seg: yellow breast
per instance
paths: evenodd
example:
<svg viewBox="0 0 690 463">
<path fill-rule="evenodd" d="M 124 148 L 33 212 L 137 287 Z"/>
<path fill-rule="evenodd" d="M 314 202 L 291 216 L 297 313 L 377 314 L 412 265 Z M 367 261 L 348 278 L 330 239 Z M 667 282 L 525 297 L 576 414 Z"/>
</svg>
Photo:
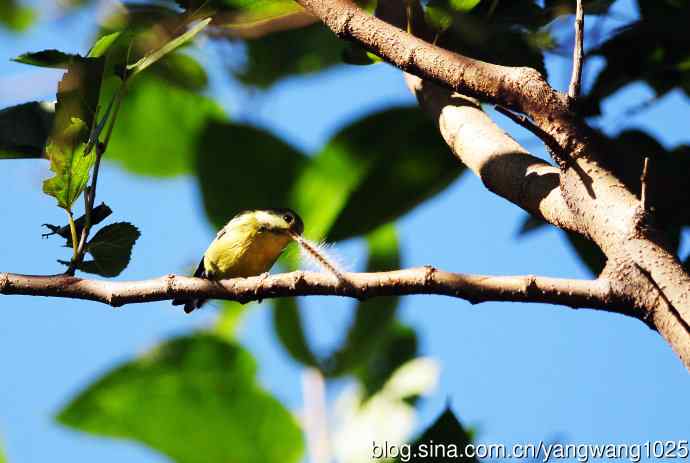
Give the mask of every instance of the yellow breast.
<svg viewBox="0 0 690 463">
<path fill-rule="evenodd" d="M 271 268 L 290 240 L 289 236 L 270 232 L 261 233 L 253 230 L 228 230 L 225 234 L 216 239 L 209 247 L 204 256 L 204 265 L 207 272 L 213 279 L 221 279 L 254 276 L 266 272 Z"/>
</svg>

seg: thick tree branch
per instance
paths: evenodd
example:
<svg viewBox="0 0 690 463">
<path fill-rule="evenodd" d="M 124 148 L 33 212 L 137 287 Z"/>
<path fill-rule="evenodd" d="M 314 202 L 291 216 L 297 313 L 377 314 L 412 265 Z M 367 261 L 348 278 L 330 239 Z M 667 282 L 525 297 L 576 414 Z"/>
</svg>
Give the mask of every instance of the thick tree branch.
<svg viewBox="0 0 690 463">
<path fill-rule="evenodd" d="M 525 67 L 509 67 L 492 64 L 466 57 L 441 48 L 415 37 L 392 25 L 365 12 L 349 0 L 297 0 L 305 9 L 320 19 L 340 38 L 355 41 L 397 67 L 420 77 L 449 87 L 460 93 L 532 115 L 545 113 L 562 115 L 570 112 L 567 96 L 552 89 L 537 70 Z"/>
<path fill-rule="evenodd" d="M 612 282 L 630 302 L 641 301 L 648 317 L 690 370 L 690 276 L 676 260 L 673 250 L 652 237 L 659 233 L 650 226 L 640 227 L 638 200 L 609 166 L 607 159 L 616 149 L 571 111 L 570 98 L 550 87 L 535 69 L 499 66 L 475 60 L 438 48 L 364 12 L 348 0 L 296 0 L 306 9 L 319 18 L 340 37 L 357 42 L 406 72 L 456 91 L 527 115 L 543 133 L 554 158 L 559 164 L 560 174 L 534 180 L 523 174 L 525 185 L 519 185 L 514 172 L 521 170 L 527 174 L 532 159 L 520 160 L 525 150 L 514 151 L 521 156 L 505 157 L 509 162 L 491 162 L 492 156 L 474 156 L 456 145 L 456 140 L 468 136 L 482 139 L 483 133 L 472 133 L 462 124 L 451 129 L 440 126 L 443 136 L 454 151 L 484 182 L 489 189 L 560 227 L 578 231 L 595 242 L 615 265 L 616 272 L 610 272 Z M 445 111 L 466 112 L 473 105 L 465 103 L 460 105 L 428 104 L 422 94 L 420 101 L 435 117 Z M 543 185 L 557 177 L 560 184 L 560 196 L 554 185 Z M 553 169 L 538 161 L 533 165 L 540 169 Z"/>
<path fill-rule="evenodd" d="M 597 309 L 626 313 L 605 280 L 576 280 L 531 276 L 490 276 L 449 273 L 429 266 L 378 273 L 345 273 L 346 283 L 340 282 L 328 274 L 301 271 L 264 277 L 240 278 L 215 282 L 203 279 L 172 275 L 149 280 L 119 282 L 83 279 L 67 275 L 35 276 L 6 273 L 0 274 L 0 294 L 13 294 L 93 300 L 114 306 L 189 297 L 234 300 L 242 302 L 280 297 L 316 295 L 334 295 L 361 299 L 380 296 L 419 294 L 432 294 L 456 297 L 474 303 L 493 301 L 536 302 Z"/>
<path fill-rule="evenodd" d="M 559 169 L 532 155 L 504 131 L 493 122 L 476 101 L 406 73 L 405 79 L 410 90 L 417 98 L 421 106 L 438 124 L 442 136 L 455 155 L 478 176 L 489 190 L 501 196 L 529 212 L 561 228 L 578 232 L 581 230 L 563 199 L 559 188 L 560 180 L 560 173 Z"/>
</svg>

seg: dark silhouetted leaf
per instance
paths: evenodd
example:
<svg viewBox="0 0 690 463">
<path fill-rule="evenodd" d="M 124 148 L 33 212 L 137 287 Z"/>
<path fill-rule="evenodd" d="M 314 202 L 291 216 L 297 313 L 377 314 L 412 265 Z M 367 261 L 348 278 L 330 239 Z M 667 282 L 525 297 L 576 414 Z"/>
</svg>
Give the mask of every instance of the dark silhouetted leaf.
<svg viewBox="0 0 690 463">
<path fill-rule="evenodd" d="M 9 158 L 40 158 L 44 156 L 44 148 L 52 129 L 54 118 L 54 104 L 46 102 L 32 102 L 6 108 L 0 111 L 0 159 Z"/>
<path fill-rule="evenodd" d="M 131 224 L 126 222 L 120 222 L 108 225 L 99 230 L 87 244 L 87 250 L 94 260 L 85 261 L 78 265 L 78 269 L 88 273 L 92 273 L 107 277 L 113 277 L 118 275 L 126 268 L 129 263 L 133 247 L 140 234 L 137 228 Z"/>
<path fill-rule="evenodd" d="M 597 76 L 595 81 L 585 100 L 580 104 L 580 110 L 587 115 L 596 115 L 600 113 L 600 102 L 620 89 L 637 81 L 645 81 L 660 97 L 675 88 L 681 89 L 690 96 L 690 32 L 687 27 L 690 16 L 690 2 L 684 1 L 660 0 L 658 1 L 640 1 L 641 19 L 623 28 L 600 46 L 589 53 L 606 58 L 606 65 Z"/>
<path fill-rule="evenodd" d="M 576 7 L 576 2 L 569 0 L 544 0 L 544 9 L 550 17 L 554 18 L 561 15 L 574 14 Z M 583 8 L 586 15 L 602 15 L 607 13 L 615 0 L 583 0 Z"/>
<path fill-rule="evenodd" d="M 366 397 L 376 394 L 397 369 L 418 355 L 418 345 L 416 333 L 412 328 L 399 323 L 391 324 L 385 333 L 381 333 L 382 339 L 380 344 L 371 354 L 367 360 L 366 364 L 360 366 L 354 373 L 364 388 Z"/>
<path fill-rule="evenodd" d="M 107 158 L 119 162 L 124 168 L 135 173 L 160 177 L 172 176 L 190 172 L 197 153 L 203 153 L 203 132 L 209 123 L 225 118 L 222 109 L 210 99 L 177 87 L 172 86 L 154 76 L 143 74 L 134 80 L 128 93 L 123 102 L 108 149 Z M 232 138 L 223 138 L 223 156 L 232 144 Z"/>
<path fill-rule="evenodd" d="M 67 240 L 67 246 L 72 246 L 71 241 L 71 233 L 69 224 L 62 226 L 58 226 L 50 224 L 42 224 L 52 231 L 49 233 L 43 234 L 42 237 L 46 238 L 54 234 L 56 234 Z M 112 209 L 104 203 L 103 203 L 93 209 L 90 216 L 92 226 L 100 223 L 112 213 Z M 75 220 L 76 236 L 80 235 L 85 223 L 85 216 L 83 215 Z"/>
<path fill-rule="evenodd" d="M 351 42 L 343 51 L 342 59 L 346 64 L 357 65 L 369 65 L 383 62 L 382 58 L 368 51 L 362 47 Z"/>
<path fill-rule="evenodd" d="M 273 301 L 273 326 L 278 339 L 289 355 L 296 361 L 304 365 L 321 368 L 320 363 L 309 347 L 304 330 L 297 298 L 278 298 Z"/>
<path fill-rule="evenodd" d="M 246 43 L 247 47 L 247 64 L 235 73 L 241 82 L 258 87 L 267 87 L 282 78 L 294 75 L 302 75 L 319 71 L 340 63 L 345 43 L 337 38 L 331 31 L 321 24 L 316 24 L 301 29 L 279 32 Z"/>
<path fill-rule="evenodd" d="M 25 64 L 42 67 L 67 69 L 72 62 L 82 59 L 82 57 L 78 55 L 65 53 L 54 49 L 36 52 L 26 53 L 14 58 L 14 61 Z"/>
<path fill-rule="evenodd" d="M 342 347 L 335 352 L 325 363 L 325 374 L 330 375 L 341 375 L 365 366 L 377 349 L 385 345 L 387 333 L 391 331 L 391 326 L 394 321 L 399 297 L 378 297 L 368 300 L 359 302 L 356 307 L 354 318 Z M 399 243 L 394 225 L 385 225 L 366 236 L 369 247 L 369 256 L 366 268 L 367 272 L 389 271 L 400 268 Z"/>
<path fill-rule="evenodd" d="M 293 183 L 307 162 L 308 158 L 282 141 L 262 130 L 238 124 L 215 122 L 207 126 L 200 140 L 199 155 L 197 159 L 197 174 L 207 215 L 213 224 L 220 229 L 226 222 L 243 209 L 284 207 L 288 205 L 288 193 Z"/>
<path fill-rule="evenodd" d="M 542 219 L 534 216 L 530 214 L 525 216 L 520 227 L 518 231 L 518 236 L 522 237 L 548 224 Z"/>
<path fill-rule="evenodd" d="M 594 276 L 596 276 L 600 274 L 606 264 L 606 257 L 596 244 L 580 235 L 572 232 L 564 232 L 564 233 L 572 247 L 583 262 Z"/>
<path fill-rule="evenodd" d="M 159 346 L 150 353 L 112 370 L 77 396 L 57 417 L 60 422 L 73 428 L 98 435 L 137 440 L 180 463 L 296 463 L 301 461 L 304 446 L 301 432 L 294 417 L 280 403 L 257 384 L 255 361 L 248 352 L 238 345 L 211 335 L 196 335 L 174 339 Z"/>
<path fill-rule="evenodd" d="M 451 461 L 455 462 L 478 463 L 477 458 L 464 456 L 466 446 L 472 443 L 471 434 L 463 427 L 450 408 L 448 407 L 437 419 L 432 426 L 427 429 L 415 442 L 412 447 L 412 456 L 403 460 L 415 463 L 420 463 L 424 461 L 429 461 L 431 455 L 434 462 L 442 462 Z M 433 455 L 428 452 L 434 451 Z M 433 442 L 436 446 L 431 445 Z M 399 459 L 395 461 L 403 461 Z"/>
</svg>

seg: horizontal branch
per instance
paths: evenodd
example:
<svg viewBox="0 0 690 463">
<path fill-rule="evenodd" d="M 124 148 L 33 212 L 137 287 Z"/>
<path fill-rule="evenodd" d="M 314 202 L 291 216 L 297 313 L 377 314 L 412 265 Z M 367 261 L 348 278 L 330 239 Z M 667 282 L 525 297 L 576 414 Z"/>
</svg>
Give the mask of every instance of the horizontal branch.
<svg viewBox="0 0 690 463">
<path fill-rule="evenodd" d="M 183 298 L 203 298 L 233 300 L 243 303 L 270 298 L 315 295 L 328 295 L 350 297 L 360 299 L 382 296 L 422 294 L 446 295 L 477 303 L 489 301 L 536 302 L 578 307 L 601 309 L 625 313 L 625 309 L 613 295 L 606 280 L 577 280 L 530 276 L 490 276 L 450 273 L 427 266 L 386 272 L 370 273 L 346 273 L 342 282 L 329 274 L 300 271 L 276 275 L 224 280 L 216 282 L 198 278 L 170 275 L 154 279 L 137 281 L 110 281 L 83 279 L 67 275 L 36 276 L 7 273 L 0 274 L 0 294 L 28 295 L 92 300 L 115 306 Z"/>
</svg>

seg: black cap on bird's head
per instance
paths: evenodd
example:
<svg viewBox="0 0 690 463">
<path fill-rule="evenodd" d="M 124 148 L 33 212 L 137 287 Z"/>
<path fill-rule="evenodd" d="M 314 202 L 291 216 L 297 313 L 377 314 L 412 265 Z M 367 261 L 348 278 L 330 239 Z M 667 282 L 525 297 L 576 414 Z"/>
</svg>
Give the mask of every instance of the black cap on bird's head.
<svg viewBox="0 0 690 463">
<path fill-rule="evenodd" d="M 288 229 L 291 234 L 300 235 L 304 232 L 304 226 L 303 222 L 301 218 L 297 213 L 290 209 L 276 209 L 276 212 L 281 215 L 282 220 L 288 225 Z"/>
</svg>

